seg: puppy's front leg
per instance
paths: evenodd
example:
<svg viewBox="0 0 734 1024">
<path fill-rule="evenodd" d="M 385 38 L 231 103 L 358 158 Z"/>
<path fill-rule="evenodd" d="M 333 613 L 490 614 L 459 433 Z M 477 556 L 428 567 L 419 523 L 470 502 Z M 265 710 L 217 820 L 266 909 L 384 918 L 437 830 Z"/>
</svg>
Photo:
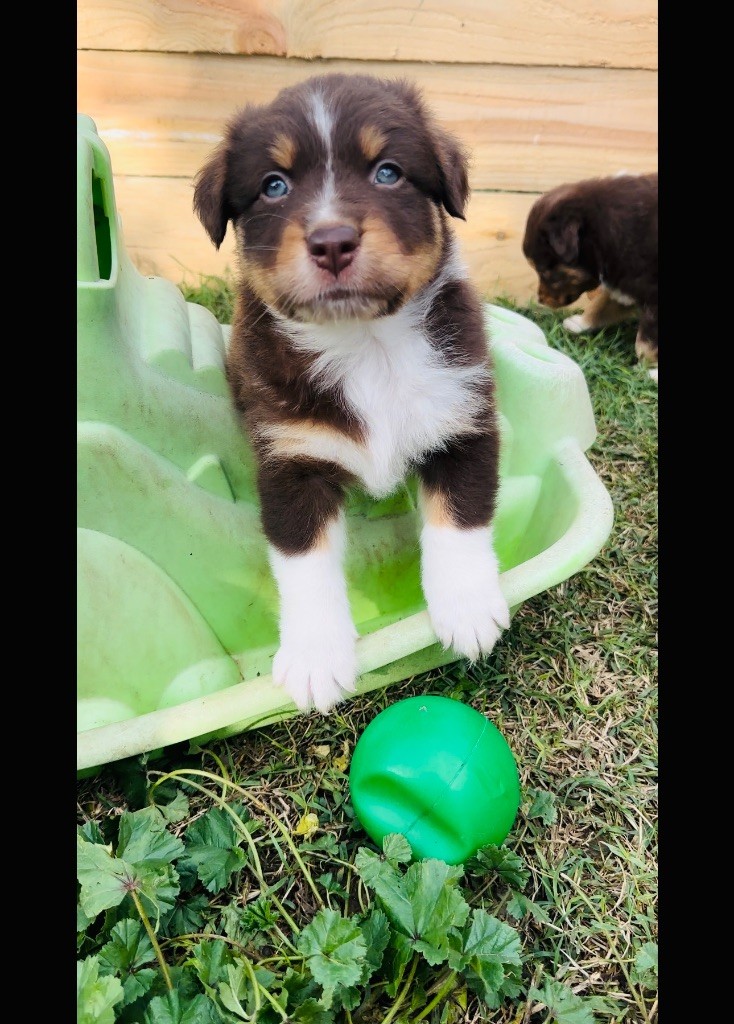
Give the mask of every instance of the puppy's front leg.
<svg viewBox="0 0 734 1024">
<path fill-rule="evenodd" d="M 472 660 L 490 652 L 502 631 L 510 622 L 509 608 L 500 588 L 498 562 L 494 550 L 491 524 L 497 488 L 497 443 L 495 437 L 484 435 L 462 438 L 452 443 L 448 449 L 431 455 L 418 470 L 421 481 L 421 509 L 424 523 L 421 534 L 421 579 L 432 627 L 443 645 Z"/>
<path fill-rule="evenodd" d="M 635 348 L 638 358 L 654 369 L 658 367 L 658 309 L 657 304 L 650 304 L 643 307 L 635 344 Z"/>
<path fill-rule="evenodd" d="M 577 334 L 589 331 L 595 331 L 624 321 L 632 316 L 634 312 L 634 305 L 631 301 L 623 303 L 612 297 L 604 286 L 601 286 L 589 294 L 590 300 L 586 310 L 580 314 L 575 314 L 564 319 L 563 326 L 573 333 Z"/>
<path fill-rule="evenodd" d="M 280 646 L 273 663 L 273 682 L 284 687 L 301 711 L 313 706 L 325 713 L 343 697 L 345 691 L 353 691 L 356 678 L 355 628 L 352 621 L 342 565 L 345 542 L 342 472 L 328 463 L 279 461 L 261 466 L 258 477 L 263 527 L 269 543 L 269 556 L 280 599 Z"/>
</svg>

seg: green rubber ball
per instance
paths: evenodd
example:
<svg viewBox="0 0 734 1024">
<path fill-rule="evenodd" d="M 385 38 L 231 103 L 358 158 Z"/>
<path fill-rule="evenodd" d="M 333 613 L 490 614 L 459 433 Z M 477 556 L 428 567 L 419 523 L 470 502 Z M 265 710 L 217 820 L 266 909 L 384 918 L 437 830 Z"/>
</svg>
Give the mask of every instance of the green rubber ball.
<svg viewBox="0 0 734 1024">
<path fill-rule="evenodd" d="M 470 706 L 442 696 L 418 696 L 396 702 L 376 716 L 360 736 L 353 753 L 349 773 L 350 794 L 356 817 L 372 840 L 379 846 L 387 833 L 400 833 L 408 839 L 415 859 L 436 858 L 451 864 L 460 864 L 486 844 L 500 845 L 510 832 L 520 805 L 520 788 L 516 761 L 504 737 L 492 722 Z"/>
</svg>

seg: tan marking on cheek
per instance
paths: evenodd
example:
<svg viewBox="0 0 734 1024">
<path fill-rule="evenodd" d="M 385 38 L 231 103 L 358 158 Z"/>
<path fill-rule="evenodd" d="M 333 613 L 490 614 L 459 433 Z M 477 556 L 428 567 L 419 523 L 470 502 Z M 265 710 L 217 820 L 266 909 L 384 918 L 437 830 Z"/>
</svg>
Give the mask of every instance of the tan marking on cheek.
<svg viewBox="0 0 734 1024">
<path fill-rule="evenodd" d="M 423 521 L 429 525 L 437 527 L 449 527 L 457 525 L 451 514 L 448 499 L 441 491 L 431 491 L 421 484 L 420 491 L 420 503 Z"/>
<path fill-rule="evenodd" d="M 372 214 L 364 219 L 361 247 L 367 260 L 366 281 L 373 277 L 379 283 L 386 283 L 402 290 L 407 299 L 428 283 L 436 272 L 441 252 L 441 242 L 439 230 L 435 230 L 433 239 L 418 247 L 411 253 L 405 253 L 402 249 L 398 238 L 386 222 Z M 438 212 L 432 207 L 434 226 L 438 220 Z"/>
<path fill-rule="evenodd" d="M 240 263 L 243 280 L 251 289 L 258 298 L 268 305 L 273 306 L 277 295 L 272 275 L 256 262 L 243 256 Z"/>
<path fill-rule="evenodd" d="M 368 161 L 374 161 L 386 145 L 387 139 L 383 132 L 374 125 L 366 125 L 361 128 L 359 134 L 359 143 L 365 156 Z"/>
<path fill-rule="evenodd" d="M 272 271 L 263 271 L 260 275 L 260 282 L 267 290 L 269 305 L 275 305 L 285 296 L 292 297 L 303 280 L 304 264 L 306 260 L 305 238 L 303 230 L 297 223 L 288 223 L 285 228 L 280 240 L 275 265 Z M 265 293 L 261 292 L 263 299 Z"/>
<path fill-rule="evenodd" d="M 290 170 L 295 162 L 296 148 L 295 140 L 290 136 L 280 132 L 275 138 L 273 142 L 268 149 L 269 154 L 278 166 L 285 170 Z"/>
</svg>

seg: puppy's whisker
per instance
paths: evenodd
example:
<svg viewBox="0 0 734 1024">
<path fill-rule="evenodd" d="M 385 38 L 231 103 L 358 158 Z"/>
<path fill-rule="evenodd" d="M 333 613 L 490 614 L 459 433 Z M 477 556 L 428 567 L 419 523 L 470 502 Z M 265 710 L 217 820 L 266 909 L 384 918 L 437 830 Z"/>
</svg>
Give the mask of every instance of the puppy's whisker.
<svg viewBox="0 0 734 1024">
<path fill-rule="evenodd" d="M 295 223 L 294 219 L 268 211 L 266 212 L 249 217 L 247 221 L 248 225 L 258 220 L 265 218 L 279 219 L 284 221 L 288 224 Z"/>
</svg>

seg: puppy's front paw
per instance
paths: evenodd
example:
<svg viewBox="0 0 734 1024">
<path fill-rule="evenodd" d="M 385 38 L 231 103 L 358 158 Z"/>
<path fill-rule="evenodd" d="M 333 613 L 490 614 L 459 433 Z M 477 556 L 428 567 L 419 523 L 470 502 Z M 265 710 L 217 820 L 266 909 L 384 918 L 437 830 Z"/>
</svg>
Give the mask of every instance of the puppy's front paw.
<svg viewBox="0 0 734 1024">
<path fill-rule="evenodd" d="M 592 330 L 594 326 L 585 319 L 583 314 L 578 314 L 567 317 L 563 321 L 563 325 L 565 329 L 574 334 L 580 334 Z"/>
<path fill-rule="evenodd" d="M 308 637 L 303 635 L 284 639 L 273 661 L 273 679 L 275 684 L 283 687 L 301 711 L 306 711 L 314 707 L 324 714 L 345 697 L 345 693 L 354 691 L 357 671 L 355 640 L 356 632 L 350 622 L 337 627 L 316 629 Z"/>
<path fill-rule="evenodd" d="M 491 652 L 501 632 L 510 625 L 509 608 L 500 588 L 497 561 L 491 543 L 491 531 L 487 529 L 464 530 L 426 526 L 423 532 L 422 584 L 432 626 L 442 644 L 473 661 Z"/>
</svg>

